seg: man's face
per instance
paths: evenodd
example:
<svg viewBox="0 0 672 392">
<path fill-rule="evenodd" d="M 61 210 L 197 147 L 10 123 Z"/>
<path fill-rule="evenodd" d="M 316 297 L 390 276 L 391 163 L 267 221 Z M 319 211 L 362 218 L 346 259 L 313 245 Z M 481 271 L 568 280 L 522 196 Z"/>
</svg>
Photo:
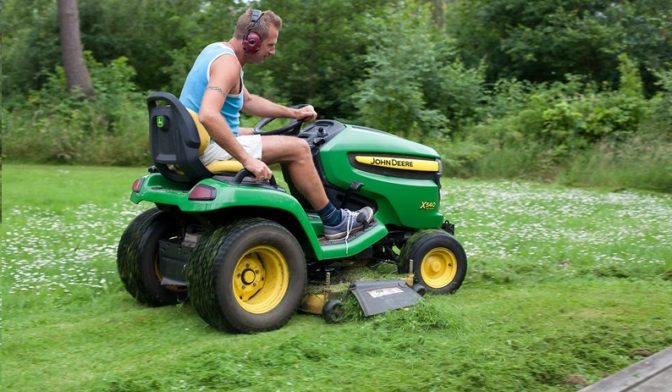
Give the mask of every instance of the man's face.
<svg viewBox="0 0 672 392">
<path fill-rule="evenodd" d="M 267 57 L 275 55 L 275 52 L 279 34 L 278 30 L 274 26 L 270 26 L 268 37 L 262 41 L 260 49 L 255 53 L 255 59 L 257 63 L 262 63 Z"/>
</svg>

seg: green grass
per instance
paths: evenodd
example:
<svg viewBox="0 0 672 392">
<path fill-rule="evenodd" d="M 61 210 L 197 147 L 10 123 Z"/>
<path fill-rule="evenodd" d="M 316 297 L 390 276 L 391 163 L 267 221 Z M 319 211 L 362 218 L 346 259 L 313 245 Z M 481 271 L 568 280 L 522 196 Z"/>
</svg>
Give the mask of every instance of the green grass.
<svg viewBox="0 0 672 392">
<path fill-rule="evenodd" d="M 253 335 L 234 335 L 215 331 L 202 321 L 188 303 L 177 307 L 147 308 L 136 303 L 124 290 L 115 271 L 116 244 L 127 223 L 145 207 L 127 202 L 130 185 L 145 169 L 3 165 L 2 282 L 2 390 L 33 391 L 129 391 L 184 390 L 301 391 L 324 390 L 573 391 L 672 344 L 672 307 L 672 197 L 661 194 L 588 190 L 524 183 L 444 179 L 443 195 L 445 215 L 457 224 L 457 235 L 469 255 L 469 272 L 464 286 L 453 296 L 430 296 L 418 306 L 367 319 L 354 317 L 342 324 L 329 325 L 317 316 L 298 314 L 281 330 Z"/>
</svg>

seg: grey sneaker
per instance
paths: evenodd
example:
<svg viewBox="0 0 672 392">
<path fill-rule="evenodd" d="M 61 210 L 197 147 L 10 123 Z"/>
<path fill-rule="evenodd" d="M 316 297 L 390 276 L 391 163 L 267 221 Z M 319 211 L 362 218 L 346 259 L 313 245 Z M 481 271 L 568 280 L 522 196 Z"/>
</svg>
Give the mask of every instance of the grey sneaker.
<svg viewBox="0 0 672 392">
<path fill-rule="evenodd" d="M 324 234 L 327 239 L 331 240 L 340 239 L 345 237 L 346 241 L 351 234 L 361 230 L 372 221 L 374 210 L 368 206 L 356 211 L 351 211 L 347 209 L 341 209 L 342 222 L 334 226 L 324 225 Z"/>
</svg>

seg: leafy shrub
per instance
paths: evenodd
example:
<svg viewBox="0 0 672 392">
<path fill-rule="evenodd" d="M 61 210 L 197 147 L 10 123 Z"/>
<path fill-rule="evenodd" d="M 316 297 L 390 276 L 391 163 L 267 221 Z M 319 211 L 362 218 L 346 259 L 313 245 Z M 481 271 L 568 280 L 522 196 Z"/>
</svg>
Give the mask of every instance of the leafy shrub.
<svg viewBox="0 0 672 392">
<path fill-rule="evenodd" d="M 514 177 L 553 178 L 562 168 L 572 165 L 574 157 L 584 154 L 601 143 L 615 143 L 620 146 L 639 132 L 640 126 L 652 113 L 652 104 L 643 97 L 637 67 L 625 56 L 621 56 L 621 82 L 618 90 L 611 90 L 586 82 L 580 77 L 568 75 L 566 83 L 542 84 L 535 85 L 517 81 L 501 81 L 494 86 L 488 99 L 488 105 L 483 111 L 483 121 L 466 127 L 462 132 L 473 144 L 485 146 L 487 153 L 465 162 L 465 168 L 473 174 L 489 177 Z"/>
<path fill-rule="evenodd" d="M 428 8 L 420 6 L 415 2 L 410 2 L 377 17 L 370 18 L 369 23 L 374 24 L 372 42 L 376 43 L 365 58 L 370 65 L 366 79 L 358 85 L 359 93 L 354 97 L 359 109 L 360 121 L 367 125 L 412 138 L 420 139 L 424 137 L 441 138 L 478 115 L 478 109 L 484 98 L 483 88 L 484 68 L 467 69 L 456 54 L 451 40 L 433 28 Z"/>
<path fill-rule="evenodd" d="M 540 143 L 553 150 L 553 154 L 560 158 L 564 158 L 570 153 L 587 147 L 607 137 L 619 137 L 634 133 L 645 114 L 646 102 L 642 96 L 636 96 L 620 91 L 599 91 L 593 84 L 585 84 L 574 77 L 568 83 L 536 86 L 531 88 L 520 109 L 483 123 L 481 127 L 489 128 L 504 144 L 521 141 L 521 135 L 525 135 L 525 139 L 533 143 Z"/>
<path fill-rule="evenodd" d="M 58 67 L 49 75 L 46 84 L 38 91 L 32 91 L 28 94 L 26 103 L 16 99 L 8 105 L 4 127 L 5 154 L 11 159 L 38 162 L 60 162 L 123 165 L 147 163 L 147 141 L 145 108 L 142 95 L 137 92 L 131 80 L 135 72 L 123 57 L 103 66 L 87 54 L 87 64 L 91 74 L 95 95 L 92 100 L 85 99 L 81 93 L 68 93 L 63 67 Z"/>
<path fill-rule="evenodd" d="M 423 18 L 404 15 L 403 11 L 396 14 L 391 12 L 382 17 L 372 19 L 371 23 L 380 23 L 380 32 L 374 40 L 380 42 L 366 57 L 371 66 L 367 79 L 359 85 L 359 93 L 354 97 L 358 102 L 362 122 L 366 125 L 396 133 L 409 137 L 422 134 L 425 129 L 446 129 L 448 120 L 442 113 L 428 108 L 423 90 L 423 77 L 434 64 L 432 56 L 426 54 L 434 51 L 427 22 L 422 22 Z M 417 29 L 415 37 L 405 34 L 397 35 L 396 30 L 408 32 L 412 28 Z M 420 61 L 407 61 L 410 57 Z"/>
</svg>

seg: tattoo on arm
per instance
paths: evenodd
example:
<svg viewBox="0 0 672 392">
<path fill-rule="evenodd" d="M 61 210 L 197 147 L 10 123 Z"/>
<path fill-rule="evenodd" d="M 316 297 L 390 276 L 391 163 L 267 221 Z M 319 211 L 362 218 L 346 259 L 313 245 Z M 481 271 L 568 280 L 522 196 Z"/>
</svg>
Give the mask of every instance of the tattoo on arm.
<svg viewBox="0 0 672 392">
<path fill-rule="evenodd" d="M 223 90 L 219 87 L 215 86 L 207 86 L 207 90 L 211 90 L 219 93 L 225 96 L 226 95 Z"/>
</svg>

